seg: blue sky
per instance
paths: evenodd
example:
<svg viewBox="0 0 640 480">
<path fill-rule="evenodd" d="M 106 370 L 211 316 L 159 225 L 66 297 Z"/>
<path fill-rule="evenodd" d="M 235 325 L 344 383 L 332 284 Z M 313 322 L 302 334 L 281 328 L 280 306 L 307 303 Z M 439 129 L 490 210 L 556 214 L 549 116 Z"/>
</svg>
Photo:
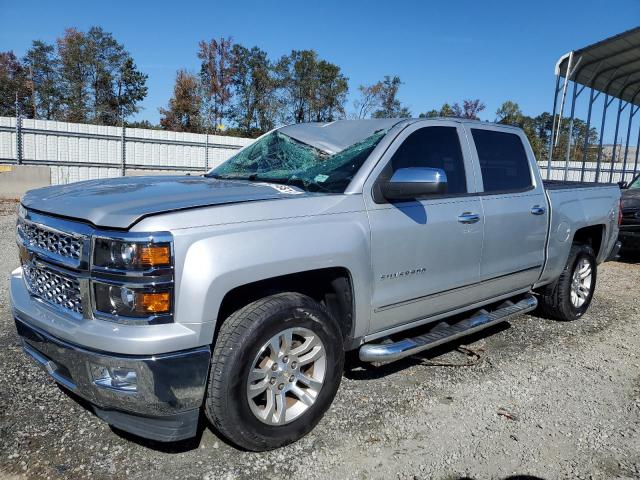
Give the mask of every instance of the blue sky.
<svg viewBox="0 0 640 480">
<path fill-rule="evenodd" d="M 0 0 L 0 50 L 11 50 L 22 56 L 35 38 L 51 42 L 69 26 L 83 30 L 99 24 L 125 45 L 142 71 L 148 74 L 149 93 L 137 118 L 158 122 L 158 107 L 165 106 L 171 94 L 176 70 L 182 67 L 197 72 L 196 48 L 199 40 L 227 36 L 248 47 L 256 45 L 264 49 L 275 59 L 293 49 L 315 49 L 321 57 L 338 64 L 349 79 L 351 95 L 349 110 L 358 85 L 372 83 L 387 75 L 399 75 L 404 83 L 399 96 L 415 115 L 449 102 L 460 101 L 465 98 L 480 98 L 488 105 L 481 118 L 493 121 L 496 109 L 506 98 L 518 102 L 525 113 L 532 115 L 551 109 L 555 61 L 564 53 L 636 26 L 640 23 L 640 0 L 580 1 L 475 1 L 459 0 L 454 2 L 404 1 L 271 1 L 128 1 L 113 0 L 109 2 Z"/>
</svg>

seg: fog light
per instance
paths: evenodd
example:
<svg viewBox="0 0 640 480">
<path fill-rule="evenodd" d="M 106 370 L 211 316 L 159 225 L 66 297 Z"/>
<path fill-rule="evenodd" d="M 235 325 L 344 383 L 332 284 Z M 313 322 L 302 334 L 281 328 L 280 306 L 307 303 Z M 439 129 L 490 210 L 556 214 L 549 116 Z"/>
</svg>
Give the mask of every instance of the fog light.
<svg viewBox="0 0 640 480">
<path fill-rule="evenodd" d="M 137 372 L 133 369 L 121 367 L 109 367 L 98 365 L 91 365 L 91 370 L 95 385 L 105 388 L 127 392 L 137 392 Z"/>
</svg>

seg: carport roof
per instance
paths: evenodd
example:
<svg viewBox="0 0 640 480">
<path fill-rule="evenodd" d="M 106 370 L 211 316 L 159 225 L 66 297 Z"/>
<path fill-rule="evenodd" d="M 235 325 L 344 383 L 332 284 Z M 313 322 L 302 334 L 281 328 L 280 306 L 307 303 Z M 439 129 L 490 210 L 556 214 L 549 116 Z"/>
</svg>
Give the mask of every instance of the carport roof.
<svg viewBox="0 0 640 480">
<path fill-rule="evenodd" d="M 640 105 L 640 27 L 635 28 L 566 54 L 560 58 L 556 65 L 556 75 L 567 77 L 568 66 L 570 69 L 570 80 L 602 92 L 612 97 L 620 98 L 633 104 Z"/>
</svg>

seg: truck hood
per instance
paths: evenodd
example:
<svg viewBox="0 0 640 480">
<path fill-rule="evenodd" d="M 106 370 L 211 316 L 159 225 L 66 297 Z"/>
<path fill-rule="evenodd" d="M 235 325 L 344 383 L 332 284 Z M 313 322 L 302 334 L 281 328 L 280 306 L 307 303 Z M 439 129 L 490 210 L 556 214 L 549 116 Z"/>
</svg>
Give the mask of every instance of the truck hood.
<svg viewBox="0 0 640 480">
<path fill-rule="evenodd" d="M 217 180 L 212 178 L 189 176 L 149 176 L 147 177 L 131 177 L 85 181 L 64 185 L 54 186 L 28 191 L 22 199 L 23 206 L 36 211 L 80 220 L 89 222 L 96 226 L 123 229 L 128 228 L 145 216 L 178 210 L 224 204 L 286 198 L 307 194 L 297 188 L 283 185 L 257 182 Z"/>
</svg>

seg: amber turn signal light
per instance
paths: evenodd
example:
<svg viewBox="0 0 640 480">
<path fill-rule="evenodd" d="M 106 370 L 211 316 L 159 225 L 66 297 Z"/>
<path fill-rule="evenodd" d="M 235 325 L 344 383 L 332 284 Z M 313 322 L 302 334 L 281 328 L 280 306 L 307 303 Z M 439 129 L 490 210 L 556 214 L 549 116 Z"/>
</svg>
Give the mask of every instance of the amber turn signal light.
<svg viewBox="0 0 640 480">
<path fill-rule="evenodd" d="M 171 265 L 170 251 L 170 247 L 167 245 L 145 245 L 140 247 L 139 252 L 139 261 L 141 265 L 152 267 Z"/>
<path fill-rule="evenodd" d="M 170 296 L 169 292 L 140 292 L 136 294 L 136 308 L 143 313 L 153 314 L 166 313 L 170 311 Z"/>
</svg>

